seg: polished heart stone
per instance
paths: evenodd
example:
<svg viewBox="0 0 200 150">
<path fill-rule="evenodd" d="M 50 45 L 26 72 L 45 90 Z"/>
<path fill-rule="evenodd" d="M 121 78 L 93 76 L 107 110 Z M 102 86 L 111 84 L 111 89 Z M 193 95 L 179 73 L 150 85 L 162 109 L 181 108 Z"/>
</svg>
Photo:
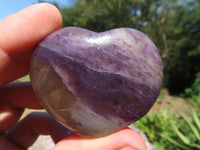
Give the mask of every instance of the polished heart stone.
<svg viewBox="0 0 200 150">
<path fill-rule="evenodd" d="M 138 120 L 148 112 L 153 105 L 161 89 L 163 74 L 163 69 L 161 60 L 157 49 L 151 40 L 143 33 L 134 29 L 128 28 L 121 28 L 99 33 L 93 32 L 85 29 L 74 27 L 67 27 L 54 32 L 41 42 L 34 51 L 31 63 L 31 68 L 30 75 L 32 86 L 38 98 L 45 109 L 58 121 L 72 131 L 84 137 L 97 137 L 107 135 L 125 127 Z"/>
</svg>

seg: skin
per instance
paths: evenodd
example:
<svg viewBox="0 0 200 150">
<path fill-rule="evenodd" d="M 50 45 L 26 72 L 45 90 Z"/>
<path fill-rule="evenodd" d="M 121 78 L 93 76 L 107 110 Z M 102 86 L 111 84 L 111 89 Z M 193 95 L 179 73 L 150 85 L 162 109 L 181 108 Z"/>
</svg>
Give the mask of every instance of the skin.
<svg viewBox="0 0 200 150">
<path fill-rule="evenodd" d="M 52 118 L 47 113 L 32 113 L 18 123 L 18 121 L 25 108 L 42 109 L 42 107 L 35 96 L 29 83 L 10 83 L 14 80 L 25 75 L 29 72 L 30 58 L 33 51 L 37 44 L 48 35 L 62 26 L 62 17 L 58 10 L 51 4 L 44 3 L 30 6 L 12 15 L 0 22 L 0 87 L 0 149 L 5 150 L 24 150 L 31 146 L 37 138 L 39 134 L 50 135 L 56 144 L 53 150 L 62 150 L 66 149 L 71 150 L 77 149 L 84 150 L 97 150 L 101 149 L 116 150 L 120 149 L 127 150 L 131 149 L 140 150 L 145 150 L 146 148 L 145 144 L 141 136 L 134 131 L 127 128 L 110 135 L 104 137 L 92 139 L 85 139 L 75 134 L 69 134 L 70 132 Z"/>
</svg>

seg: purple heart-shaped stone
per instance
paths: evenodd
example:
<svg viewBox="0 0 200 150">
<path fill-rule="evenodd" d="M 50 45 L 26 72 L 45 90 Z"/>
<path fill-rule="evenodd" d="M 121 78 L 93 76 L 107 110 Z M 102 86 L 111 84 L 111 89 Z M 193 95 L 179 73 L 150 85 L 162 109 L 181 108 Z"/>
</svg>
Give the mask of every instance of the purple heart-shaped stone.
<svg viewBox="0 0 200 150">
<path fill-rule="evenodd" d="M 159 53 L 156 47 L 150 39 L 143 33 L 134 29 L 128 28 L 121 28 L 99 33 L 93 32 L 85 29 L 74 27 L 67 27 L 54 32 L 41 42 L 35 50 L 32 57 L 30 77 L 33 88 L 38 98 L 45 109 L 57 120 L 72 131 L 84 137 L 97 137 L 107 135 L 125 127 L 136 121 L 146 114 L 153 105 L 161 89 L 163 74 L 163 68 Z"/>
</svg>

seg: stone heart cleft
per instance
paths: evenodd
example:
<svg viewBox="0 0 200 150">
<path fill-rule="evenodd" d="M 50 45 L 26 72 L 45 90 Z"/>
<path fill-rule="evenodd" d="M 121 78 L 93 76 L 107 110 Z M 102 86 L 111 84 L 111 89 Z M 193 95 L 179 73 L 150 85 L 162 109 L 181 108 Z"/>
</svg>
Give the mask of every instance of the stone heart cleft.
<svg viewBox="0 0 200 150">
<path fill-rule="evenodd" d="M 146 114 L 153 105 L 161 89 L 163 74 L 163 68 L 159 53 L 156 47 L 150 39 L 144 34 L 134 29 L 128 28 L 121 28 L 99 33 L 76 27 L 67 27 L 54 32 L 41 42 L 34 51 L 32 58 L 30 75 L 32 86 L 38 98 L 43 106 L 54 118 L 73 132 L 88 138 L 103 136 L 110 134 L 127 126 L 136 121 Z"/>
</svg>

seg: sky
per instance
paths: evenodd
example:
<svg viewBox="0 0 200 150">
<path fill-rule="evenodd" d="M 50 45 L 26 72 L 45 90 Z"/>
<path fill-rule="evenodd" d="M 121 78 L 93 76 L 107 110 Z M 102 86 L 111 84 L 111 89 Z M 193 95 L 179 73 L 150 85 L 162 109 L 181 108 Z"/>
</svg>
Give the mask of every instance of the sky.
<svg viewBox="0 0 200 150">
<path fill-rule="evenodd" d="M 24 8 L 33 4 L 39 3 L 38 2 L 38 0 L 0 0 L 0 21 L 7 17 L 8 16 Z M 55 1 L 61 6 L 68 6 L 72 5 L 73 1 L 74 0 L 45 0 L 50 2 Z"/>
</svg>

